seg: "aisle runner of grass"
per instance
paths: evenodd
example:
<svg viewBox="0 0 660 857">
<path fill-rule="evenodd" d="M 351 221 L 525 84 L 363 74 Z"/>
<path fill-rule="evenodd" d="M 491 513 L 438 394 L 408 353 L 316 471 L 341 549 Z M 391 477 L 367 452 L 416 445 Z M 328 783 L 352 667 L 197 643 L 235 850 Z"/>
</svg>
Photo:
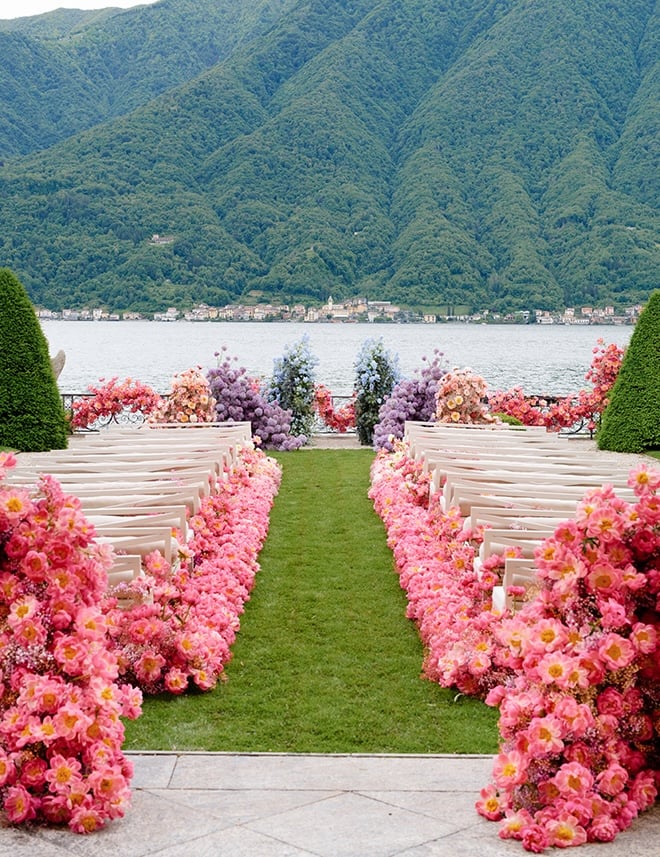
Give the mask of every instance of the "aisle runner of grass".
<svg viewBox="0 0 660 857">
<path fill-rule="evenodd" d="M 398 584 L 383 527 L 368 498 L 369 468 L 374 455 L 368 450 L 309 450 L 277 455 L 283 467 L 282 485 L 272 512 L 270 532 L 260 559 L 262 567 L 244 615 L 225 682 L 209 693 L 145 700 L 143 717 L 127 724 L 127 749 L 309 752 L 476 753 L 497 751 L 496 713 L 477 701 L 462 697 L 420 678 L 422 648 L 414 625 L 405 619 L 405 597 Z"/>
</svg>

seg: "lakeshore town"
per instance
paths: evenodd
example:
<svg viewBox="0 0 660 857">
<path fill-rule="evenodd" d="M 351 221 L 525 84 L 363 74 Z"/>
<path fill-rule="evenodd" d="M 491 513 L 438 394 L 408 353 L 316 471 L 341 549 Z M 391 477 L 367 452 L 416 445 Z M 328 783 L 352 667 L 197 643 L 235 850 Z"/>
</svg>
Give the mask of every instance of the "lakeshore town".
<svg viewBox="0 0 660 857">
<path fill-rule="evenodd" d="M 431 324 L 453 322 L 484 324 L 529 324 L 592 325 L 597 324 L 634 325 L 643 307 L 639 305 L 628 307 L 621 313 L 617 313 L 612 305 L 598 308 L 588 306 L 567 308 L 560 312 L 541 310 L 524 310 L 503 314 L 486 310 L 472 314 L 417 312 L 404 309 L 388 301 L 369 301 L 363 298 L 353 298 L 337 303 L 330 297 L 322 307 L 309 307 L 302 304 L 287 305 L 259 304 L 230 304 L 217 308 L 200 303 L 187 312 L 171 306 L 164 312 L 148 314 L 134 312 L 110 313 L 101 308 L 67 309 L 58 312 L 36 307 L 36 315 L 42 319 L 58 319 L 70 321 L 115 321 L 152 320 L 160 322 L 256 322 L 283 321 L 313 323 L 420 323 Z"/>
</svg>

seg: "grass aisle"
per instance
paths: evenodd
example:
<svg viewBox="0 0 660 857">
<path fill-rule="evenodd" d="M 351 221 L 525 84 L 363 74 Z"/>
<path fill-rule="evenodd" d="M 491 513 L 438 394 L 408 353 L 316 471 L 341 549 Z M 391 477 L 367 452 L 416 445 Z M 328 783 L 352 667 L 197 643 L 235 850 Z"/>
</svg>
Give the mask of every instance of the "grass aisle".
<svg viewBox="0 0 660 857">
<path fill-rule="evenodd" d="M 405 618 L 405 597 L 398 584 L 382 524 L 367 497 L 372 451 L 311 449 L 277 455 L 283 466 L 282 486 L 271 515 L 270 532 L 260 558 L 261 568 L 235 644 L 226 682 L 209 693 L 145 700 L 143 717 L 127 724 L 127 749 L 196 749 L 234 751 L 435 753 L 494 752 L 496 748 L 496 713 L 479 702 L 456 695 L 420 678 L 423 651 L 414 625 Z"/>
</svg>

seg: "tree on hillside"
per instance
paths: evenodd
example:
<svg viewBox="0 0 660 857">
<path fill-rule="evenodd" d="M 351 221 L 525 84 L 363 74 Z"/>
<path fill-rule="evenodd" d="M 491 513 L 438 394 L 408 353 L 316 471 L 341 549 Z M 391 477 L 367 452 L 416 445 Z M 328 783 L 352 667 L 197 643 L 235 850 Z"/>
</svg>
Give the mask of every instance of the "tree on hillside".
<svg viewBox="0 0 660 857">
<path fill-rule="evenodd" d="M 617 379 L 610 395 L 610 401 L 603 415 L 597 438 L 599 449 L 623 452 L 637 453 L 660 448 L 660 290 L 656 290 L 641 314 L 634 331 Z"/>
<path fill-rule="evenodd" d="M 9 269 L 0 269 L 0 445 L 23 451 L 43 451 L 66 448 L 67 442 L 67 422 L 48 353 L 48 345 L 30 301 L 21 283 Z"/>
</svg>

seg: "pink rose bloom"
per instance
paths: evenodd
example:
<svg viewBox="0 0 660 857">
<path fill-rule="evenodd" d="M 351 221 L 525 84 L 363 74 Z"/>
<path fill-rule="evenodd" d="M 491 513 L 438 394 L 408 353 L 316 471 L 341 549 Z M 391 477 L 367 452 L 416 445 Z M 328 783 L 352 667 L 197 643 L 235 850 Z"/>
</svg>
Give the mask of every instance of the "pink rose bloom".
<svg viewBox="0 0 660 857">
<path fill-rule="evenodd" d="M 166 663 L 165 658 L 154 650 L 147 650 L 141 656 L 135 664 L 135 669 L 136 675 L 141 682 L 150 683 L 155 682 L 160 678 L 162 670 Z"/>
<path fill-rule="evenodd" d="M 14 762 L 0 746 L 0 787 L 14 782 L 16 778 L 16 771 Z"/>
<path fill-rule="evenodd" d="M 104 826 L 104 822 L 103 817 L 99 811 L 86 802 L 73 811 L 69 825 L 74 832 L 81 834 L 88 834 L 100 829 Z"/>
<path fill-rule="evenodd" d="M 585 795 L 592 789 L 594 782 L 594 777 L 590 770 L 586 767 L 576 762 L 571 762 L 561 766 L 554 778 L 554 782 L 562 795 L 567 796 Z"/>
<path fill-rule="evenodd" d="M 531 757 L 544 756 L 561 752 L 564 747 L 563 739 L 564 731 L 564 726 L 558 718 L 552 715 L 533 718 L 526 732 L 526 736 L 529 743 L 528 749 Z"/>
<path fill-rule="evenodd" d="M 634 660 L 636 653 L 632 643 L 627 639 L 615 633 L 609 633 L 602 639 L 598 649 L 599 656 L 608 667 L 613 670 L 617 670 L 627 666 Z"/>
<path fill-rule="evenodd" d="M 41 810 L 46 820 L 52 824 L 57 825 L 62 825 L 68 822 L 71 814 L 66 795 L 54 795 L 48 794 L 41 799 Z"/>
<path fill-rule="evenodd" d="M 654 775 L 652 771 L 641 771 L 635 778 L 630 789 L 630 798 L 638 807 L 640 811 L 644 811 L 650 808 L 655 802 L 658 792 L 655 783 Z"/>
<path fill-rule="evenodd" d="M 626 795 L 622 793 L 617 797 L 620 798 L 619 811 L 616 820 L 620 831 L 626 830 L 632 823 L 638 815 L 639 811 L 639 807 L 634 800 L 628 799 Z"/>
<path fill-rule="evenodd" d="M 38 798 L 32 797 L 25 787 L 21 785 L 10 786 L 4 800 L 4 810 L 9 822 L 13 824 L 19 824 L 32 819 L 36 817 L 36 813 L 39 806 L 39 802 Z"/>
<path fill-rule="evenodd" d="M 519 840 L 523 837 L 523 832 L 533 821 L 531 814 L 526 809 L 522 809 L 515 812 L 507 812 L 505 817 L 501 823 L 498 835 L 503 839 L 512 839 Z"/>
<path fill-rule="evenodd" d="M 562 813 L 558 818 L 548 821 L 546 827 L 550 845 L 561 848 L 577 846 L 584 844 L 587 840 L 587 834 L 585 829 L 580 825 L 575 817 L 567 813 Z"/>
<path fill-rule="evenodd" d="M 531 824 L 524 829 L 522 835 L 522 844 L 525 850 L 535 853 L 542 853 L 550 844 L 550 839 L 545 829 L 540 824 Z"/>
<path fill-rule="evenodd" d="M 187 689 L 188 683 L 188 675 L 180 669 L 173 666 L 165 675 L 165 686 L 168 691 L 175 694 L 183 693 Z"/>
<path fill-rule="evenodd" d="M 618 690 L 610 686 L 605 689 L 597 698 L 596 703 L 597 709 L 600 714 L 604 714 L 611 715 L 615 717 L 621 717 L 624 712 L 624 697 Z"/>
<path fill-rule="evenodd" d="M 529 640 L 529 644 L 532 649 L 537 652 L 551 652 L 561 647 L 566 642 L 567 636 L 566 627 L 555 619 L 543 619 L 537 623 L 530 630 L 531 634 Z"/>
<path fill-rule="evenodd" d="M 575 737 L 581 737 L 585 733 L 587 729 L 592 728 L 595 722 L 590 706 L 584 703 L 578 704 L 574 697 L 570 696 L 563 696 L 557 701 L 553 712 L 556 716 L 565 721 L 570 725 L 571 734 Z"/>
<path fill-rule="evenodd" d="M 20 779 L 23 785 L 32 788 L 40 788 L 46 781 L 45 773 L 48 769 L 48 765 L 45 760 L 38 757 L 31 757 L 21 767 Z"/>
<path fill-rule="evenodd" d="M 489 820 L 495 821 L 502 819 L 504 812 L 503 802 L 495 785 L 492 784 L 480 790 L 480 799 L 475 803 L 475 807 L 478 813 Z"/>
<path fill-rule="evenodd" d="M 588 837 L 589 841 L 609 842 L 614 840 L 619 831 L 618 825 L 614 819 L 604 814 L 593 821 L 588 831 Z"/>
<path fill-rule="evenodd" d="M 632 631 L 630 635 L 630 640 L 637 650 L 645 654 L 654 652 L 658 644 L 658 635 L 654 626 L 641 623 L 637 623 L 632 626 Z"/>
<path fill-rule="evenodd" d="M 628 772 L 620 765 L 614 763 L 598 775 L 596 780 L 596 784 L 600 792 L 610 796 L 614 796 L 620 793 L 625 786 L 628 780 Z"/>
<path fill-rule="evenodd" d="M 493 766 L 493 777 L 498 787 L 506 789 L 524 782 L 527 768 L 527 761 L 523 754 L 515 750 L 505 753 L 500 753 L 495 759 Z"/>
<path fill-rule="evenodd" d="M 88 644 L 85 640 L 62 634 L 56 634 L 54 640 L 53 652 L 55 659 L 64 671 L 72 676 L 79 675 L 83 672 L 85 666 L 88 653 Z"/>
<path fill-rule="evenodd" d="M 611 630 L 622 628 L 629 624 L 630 622 L 625 609 L 621 603 L 612 598 L 598 600 L 598 606 L 601 613 L 601 624 L 604 629 Z"/>
<path fill-rule="evenodd" d="M 21 570 L 25 572 L 26 576 L 31 580 L 35 582 L 40 582 L 44 580 L 48 569 L 48 558 L 46 554 L 40 551 L 34 550 L 29 550 L 21 564 Z"/>
</svg>

